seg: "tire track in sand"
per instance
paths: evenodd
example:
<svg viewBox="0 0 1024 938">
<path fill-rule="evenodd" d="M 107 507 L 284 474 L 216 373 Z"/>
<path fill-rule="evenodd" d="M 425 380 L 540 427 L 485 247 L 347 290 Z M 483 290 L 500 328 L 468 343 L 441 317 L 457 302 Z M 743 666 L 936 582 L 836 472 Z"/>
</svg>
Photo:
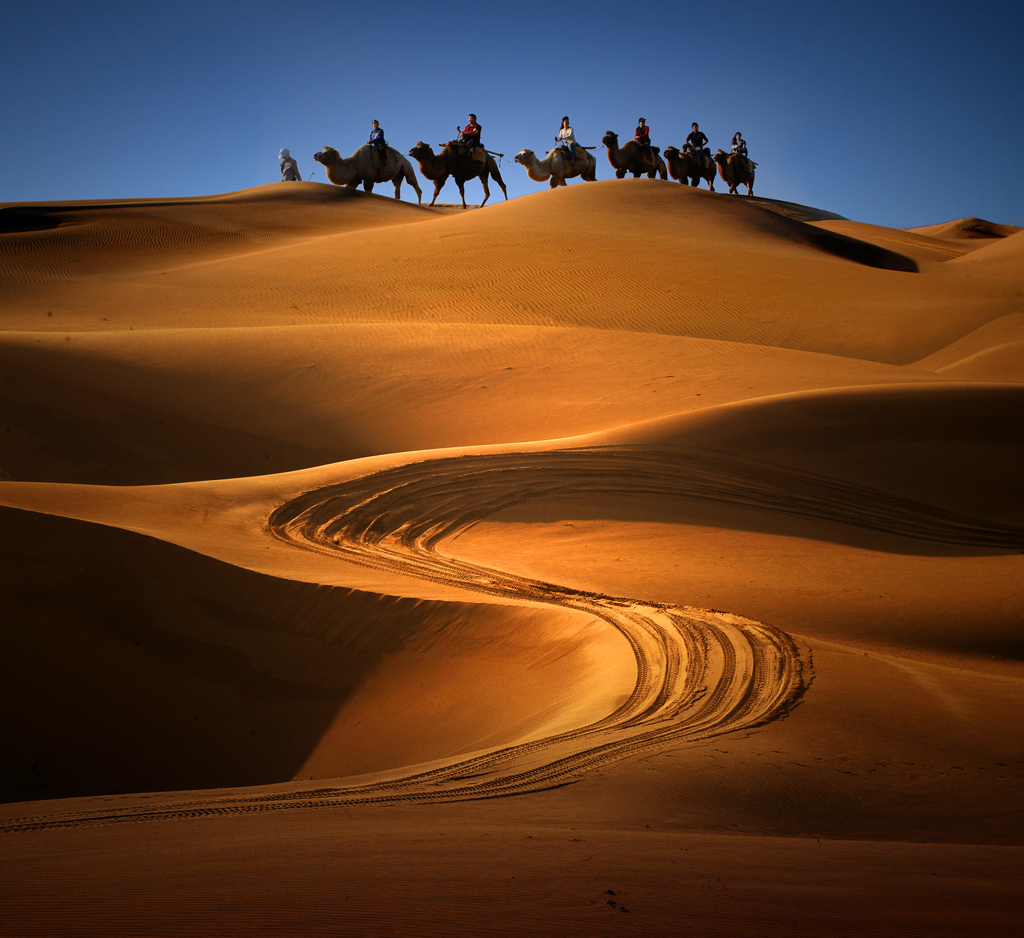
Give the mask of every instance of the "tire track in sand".
<svg viewBox="0 0 1024 938">
<path fill-rule="evenodd" d="M 278 507 L 268 519 L 269 534 L 291 544 L 367 566 L 457 586 L 501 598 L 548 603 L 598 616 L 617 628 L 629 642 L 636 658 L 637 680 L 631 695 L 615 712 L 595 722 L 556 735 L 494 750 L 450 765 L 367 784 L 204 799 L 158 805 L 13 819 L 0 823 L 0 830 L 16 831 L 374 803 L 455 801 L 500 797 L 558 787 L 578 780 L 589 770 L 658 747 L 683 744 L 756 727 L 784 715 L 804 694 L 804 664 L 795 642 L 781 630 L 743 617 L 695 608 L 649 603 L 566 588 L 463 561 L 442 552 L 443 544 L 495 511 L 539 497 L 650 495 L 705 498 L 944 543 L 1011 549 L 1024 547 L 1024 529 L 990 524 L 878 491 L 803 472 L 723 456 L 622 446 L 584 449 L 457 456 L 412 463 L 305 493 Z"/>
</svg>

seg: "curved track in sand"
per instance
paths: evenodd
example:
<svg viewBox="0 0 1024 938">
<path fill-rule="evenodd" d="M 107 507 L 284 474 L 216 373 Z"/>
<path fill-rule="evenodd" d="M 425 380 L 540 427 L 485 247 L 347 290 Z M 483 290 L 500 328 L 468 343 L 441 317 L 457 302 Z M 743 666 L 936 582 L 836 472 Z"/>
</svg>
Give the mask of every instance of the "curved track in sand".
<svg viewBox="0 0 1024 938">
<path fill-rule="evenodd" d="M 105 811 L 14 819 L 0 823 L 0 829 L 11 831 L 395 801 L 434 802 L 502 797 L 569 784 L 588 770 L 655 747 L 696 741 L 756 727 L 783 715 L 802 696 L 804 664 L 794 640 L 779 630 L 741 617 L 694 608 L 660 605 L 578 591 L 483 567 L 444 554 L 444 543 L 498 510 L 539 497 L 654 495 L 711 499 L 825 521 L 838 522 L 931 541 L 997 549 L 1020 549 L 1024 544 L 1024 530 L 982 522 L 896 496 L 818 476 L 722 456 L 624 446 L 527 453 L 468 455 L 412 463 L 305 493 L 276 508 L 268 520 L 269 534 L 293 545 L 374 567 L 512 600 L 548 603 L 592 614 L 614 625 L 628 640 L 636 657 L 637 677 L 633 693 L 618 710 L 595 723 L 430 770 L 368 784 L 248 796 L 227 797 Z"/>
</svg>

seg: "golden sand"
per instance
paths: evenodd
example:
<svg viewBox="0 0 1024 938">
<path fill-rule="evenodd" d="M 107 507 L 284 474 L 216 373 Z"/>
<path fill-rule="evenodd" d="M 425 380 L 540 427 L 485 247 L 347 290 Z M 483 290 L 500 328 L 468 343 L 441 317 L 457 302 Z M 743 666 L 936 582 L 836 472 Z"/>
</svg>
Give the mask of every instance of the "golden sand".
<svg viewBox="0 0 1024 938">
<path fill-rule="evenodd" d="M 3 609 L 10 733 L 0 826 L 14 888 L 0 928 L 19 935 L 73 933 L 360 934 L 797 934 L 998 934 L 1020 920 L 1012 889 L 1023 858 L 1024 610 L 1024 231 L 974 218 L 906 231 L 861 224 L 799 205 L 715 194 L 654 180 L 574 185 L 465 213 L 441 212 L 309 182 L 197 199 L 0 206 Z"/>
</svg>

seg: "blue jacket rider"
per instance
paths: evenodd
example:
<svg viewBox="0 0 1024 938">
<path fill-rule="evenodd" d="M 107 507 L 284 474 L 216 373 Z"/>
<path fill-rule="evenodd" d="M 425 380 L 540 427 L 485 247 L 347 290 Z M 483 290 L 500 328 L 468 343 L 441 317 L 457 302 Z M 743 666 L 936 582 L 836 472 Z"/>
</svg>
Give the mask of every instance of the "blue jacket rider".
<svg viewBox="0 0 1024 938">
<path fill-rule="evenodd" d="M 386 160 L 387 156 L 387 144 L 385 139 L 383 130 L 381 129 L 377 120 L 372 120 L 372 128 L 368 142 L 372 146 L 376 148 L 381 158 Z"/>
</svg>

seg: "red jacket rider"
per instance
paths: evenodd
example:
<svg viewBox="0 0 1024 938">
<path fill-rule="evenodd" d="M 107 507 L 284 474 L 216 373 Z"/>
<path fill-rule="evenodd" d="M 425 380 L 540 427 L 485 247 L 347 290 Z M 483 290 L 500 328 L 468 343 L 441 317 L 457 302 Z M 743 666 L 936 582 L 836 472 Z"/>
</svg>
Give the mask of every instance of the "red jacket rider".
<svg viewBox="0 0 1024 938">
<path fill-rule="evenodd" d="M 463 128 L 459 128 L 460 137 L 459 138 L 460 142 L 471 150 L 480 145 L 481 126 L 477 123 L 475 114 L 468 114 L 468 122 Z"/>
</svg>

